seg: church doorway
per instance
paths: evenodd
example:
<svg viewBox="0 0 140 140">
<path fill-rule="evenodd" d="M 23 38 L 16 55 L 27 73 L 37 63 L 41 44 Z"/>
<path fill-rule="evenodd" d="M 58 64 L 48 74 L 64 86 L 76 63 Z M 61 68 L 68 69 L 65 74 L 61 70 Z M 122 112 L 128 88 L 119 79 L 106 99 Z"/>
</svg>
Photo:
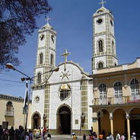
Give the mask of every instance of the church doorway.
<svg viewBox="0 0 140 140">
<path fill-rule="evenodd" d="M 134 131 L 136 133 L 137 139 L 140 139 L 140 108 L 135 108 L 131 110 L 130 115 L 130 129 L 131 133 L 130 131 L 131 135 Z"/>
<path fill-rule="evenodd" d="M 39 113 L 35 113 L 32 118 L 32 122 L 33 126 L 32 124 L 33 129 L 39 129 L 41 124 L 41 118 Z"/>
<path fill-rule="evenodd" d="M 58 133 L 61 134 L 70 134 L 71 132 L 71 112 L 70 108 L 66 106 L 61 106 L 63 107 L 59 108 L 58 112 L 57 116 L 58 114 L 57 118 L 58 126 Z"/>
</svg>

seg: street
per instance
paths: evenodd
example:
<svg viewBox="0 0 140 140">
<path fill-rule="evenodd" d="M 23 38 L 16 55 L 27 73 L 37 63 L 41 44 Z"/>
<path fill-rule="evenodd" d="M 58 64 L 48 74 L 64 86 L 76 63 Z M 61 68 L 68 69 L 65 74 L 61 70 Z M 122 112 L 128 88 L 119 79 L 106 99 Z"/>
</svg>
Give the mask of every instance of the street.
<svg viewBox="0 0 140 140">
<path fill-rule="evenodd" d="M 72 136 L 70 135 L 53 135 L 51 139 L 52 140 L 72 140 Z M 82 140 L 82 136 L 78 136 L 78 140 Z M 42 139 L 37 139 L 40 140 Z"/>
</svg>

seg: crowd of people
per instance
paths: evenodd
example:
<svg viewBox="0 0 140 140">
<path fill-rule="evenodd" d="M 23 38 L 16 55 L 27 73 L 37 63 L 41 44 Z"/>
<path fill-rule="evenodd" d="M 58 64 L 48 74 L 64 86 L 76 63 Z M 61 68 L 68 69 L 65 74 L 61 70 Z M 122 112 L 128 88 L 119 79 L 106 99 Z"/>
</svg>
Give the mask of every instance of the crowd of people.
<svg viewBox="0 0 140 140">
<path fill-rule="evenodd" d="M 122 132 L 121 136 L 118 131 L 116 135 L 117 136 L 113 136 L 113 134 L 109 133 L 108 133 L 106 137 L 104 130 L 101 134 L 100 132 L 98 137 L 95 131 L 94 133 L 92 126 L 91 128 L 89 138 L 88 140 L 127 140 L 127 138 L 124 132 L 123 134 Z M 131 135 L 131 140 L 136 140 L 136 134 L 134 131 Z M 86 137 L 85 135 L 84 137 L 85 133 L 83 136 L 83 140 L 87 140 Z"/>
<path fill-rule="evenodd" d="M 48 129 L 46 126 L 41 132 L 41 129 L 38 130 L 40 130 L 39 133 L 33 134 L 32 130 L 30 130 L 26 131 L 23 126 L 20 125 L 18 129 L 14 129 L 12 126 L 10 129 L 4 128 L 2 128 L 1 124 L 0 127 L 0 140 L 33 140 L 33 138 L 36 139 L 40 138 L 42 140 L 51 139 L 51 135 L 52 134 L 48 133 Z"/>
<path fill-rule="evenodd" d="M 23 127 L 23 126 L 20 125 L 18 129 L 14 129 L 12 126 L 10 129 L 6 128 L 3 129 L 1 125 L 0 126 L 0 140 L 33 140 L 33 135 L 31 130 L 27 131 L 26 132 L 24 128 Z"/>
</svg>

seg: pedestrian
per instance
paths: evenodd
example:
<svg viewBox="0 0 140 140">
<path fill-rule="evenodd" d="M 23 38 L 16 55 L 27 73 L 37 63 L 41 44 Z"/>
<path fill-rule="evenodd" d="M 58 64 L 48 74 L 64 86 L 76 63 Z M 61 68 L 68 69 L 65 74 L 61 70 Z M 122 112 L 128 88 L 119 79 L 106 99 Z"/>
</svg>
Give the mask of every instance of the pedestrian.
<svg viewBox="0 0 140 140">
<path fill-rule="evenodd" d="M 120 136 L 119 132 L 117 132 L 116 139 L 116 140 L 120 140 Z"/>
<path fill-rule="evenodd" d="M 3 129 L 1 124 L 0 126 L 0 140 L 4 139 L 3 138 Z"/>
<path fill-rule="evenodd" d="M 72 136 L 72 140 L 77 140 L 77 137 L 75 133 L 73 133 Z"/>
<path fill-rule="evenodd" d="M 109 135 L 110 140 L 114 140 L 114 138 L 111 132 Z"/>
<path fill-rule="evenodd" d="M 93 127 L 91 125 L 90 134 L 91 136 L 93 132 Z"/>
<path fill-rule="evenodd" d="M 3 132 L 3 140 L 8 140 L 9 133 L 7 128 L 5 128 L 5 130 Z"/>
<path fill-rule="evenodd" d="M 86 140 L 86 134 L 83 135 L 83 140 Z"/>
<path fill-rule="evenodd" d="M 29 140 L 33 140 L 33 137 L 32 130 L 29 130 Z"/>
<path fill-rule="evenodd" d="M 136 140 L 136 134 L 137 133 L 133 132 L 131 138 L 131 140 Z"/>
<path fill-rule="evenodd" d="M 103 140 L 103 134 L 101 133 L 99 133 L 99 140 Z"/>
<path fill-rule="evenodd" d="M 121 136 L 121 140 L 125 140 L 125 135 L 124 132 Z"/>
<path fill-rule="evenodd" d="M 13 127 L 13 125 L 9 131 L 9 140 L 14 140 L 14 136 L 15 132 Z"/>
<path fill-rule="evenodd" d="M 25 140 L 29 140 L 29 133 L 27 132 L 25 132 Z"/>
</svg>

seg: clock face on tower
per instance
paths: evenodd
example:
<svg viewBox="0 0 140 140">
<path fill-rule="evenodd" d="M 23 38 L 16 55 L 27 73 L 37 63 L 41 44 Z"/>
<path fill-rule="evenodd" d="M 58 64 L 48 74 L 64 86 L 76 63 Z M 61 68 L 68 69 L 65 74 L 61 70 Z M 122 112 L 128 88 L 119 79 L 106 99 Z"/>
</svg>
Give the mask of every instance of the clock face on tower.
<svg viewBox="0 0 140 140">
<path fill-rule="evenodd" d="M 100 17 L 96 22 L 99 24 L 101 24 L 103 21 Z"/>
</svg>

